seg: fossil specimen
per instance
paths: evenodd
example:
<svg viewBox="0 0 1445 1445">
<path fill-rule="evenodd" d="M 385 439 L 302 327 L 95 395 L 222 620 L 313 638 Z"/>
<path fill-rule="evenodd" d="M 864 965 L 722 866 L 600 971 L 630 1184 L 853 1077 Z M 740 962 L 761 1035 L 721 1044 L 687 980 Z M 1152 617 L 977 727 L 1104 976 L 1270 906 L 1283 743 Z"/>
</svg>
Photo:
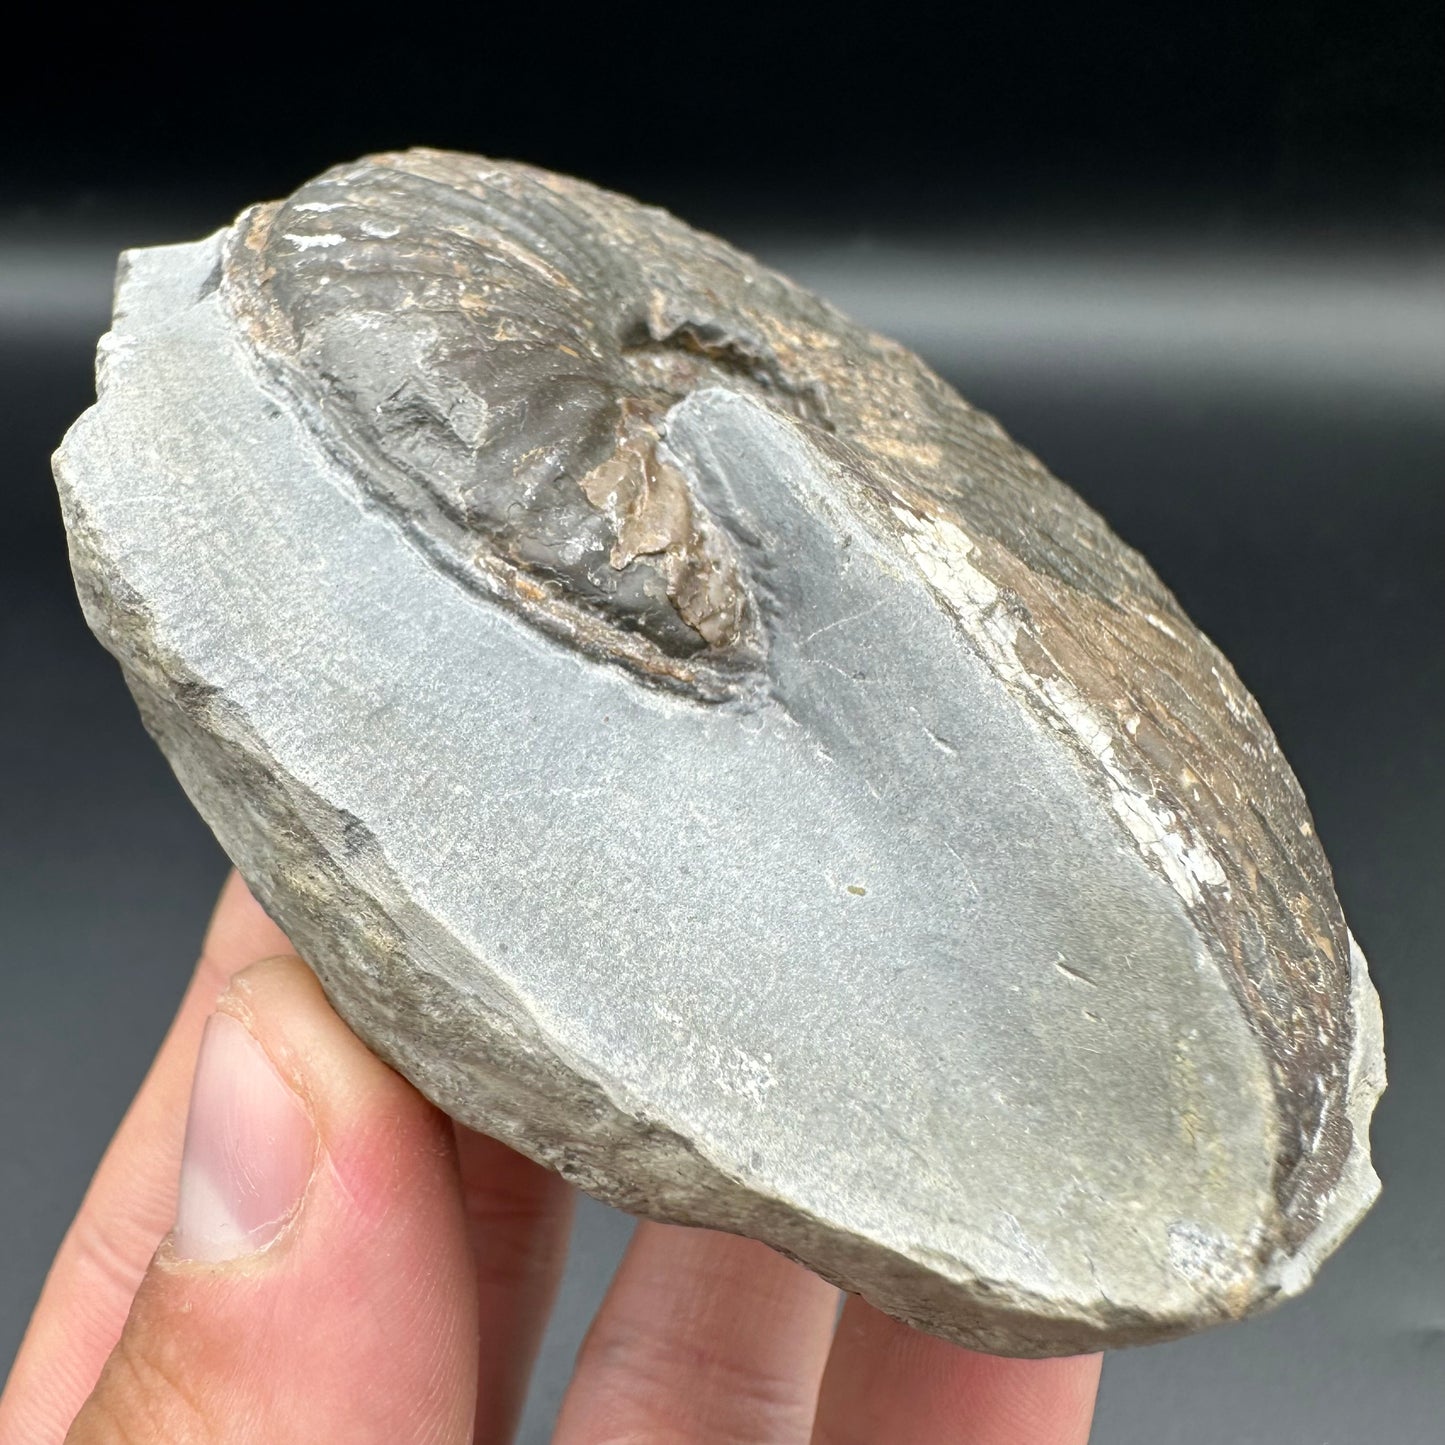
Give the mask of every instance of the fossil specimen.
<svg viewBox="0 0 1445 1445">
<path fill-rule="evenodd" d="M 1378 1009 L 1297 785 L 1253 699 L 1145 563 L 1069 490 L 909 354 L 723 244 L 636 202 L 523 166 L 421 150 L 343 165 L 205 241 L 127 255 L 95 406 L 68 435 L 56 464 L 82 602 L 194 802 L 359 1034 L 443 1107 L 630 1211 L 754 1234 L 918 1326 L 991 1351 L 1041 1355 L 1158 1339 L 1249 1313 L 1302 1288 L 1374 1197 L 1367 1122 L 1383 1080 Z"/>
</svg>

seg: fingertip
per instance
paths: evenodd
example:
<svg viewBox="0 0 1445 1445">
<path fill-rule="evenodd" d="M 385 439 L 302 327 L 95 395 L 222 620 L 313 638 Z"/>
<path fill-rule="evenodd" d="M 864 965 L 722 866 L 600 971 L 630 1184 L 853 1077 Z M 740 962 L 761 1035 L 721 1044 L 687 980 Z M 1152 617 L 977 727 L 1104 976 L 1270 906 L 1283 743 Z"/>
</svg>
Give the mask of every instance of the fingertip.
<svg viewBox="0 0 1445 1445">
<path fill-rule="evenodd" d="M 294 952 L 292 945 L 282 929 L 271 919 L 251 892 L 241 875 L 233 869 L 227 875 L 207 930 L 203 951 L 229 974 L 258 958 Z"/>
<path fill-rule="evenodd" d="M 290 950 L 255 960 L 236 973 L 216 1003 L 217 1010 L 234 1016 L 253 1034 L 279 1071 L 315 1110 L 323 1141 L 329 1145 L 335 1135 L 378 1115 L 428 1119 L 443 1127 L 442 1115 L 369 1048 L 337 1014 L 315 972 Z"/>
</svg>

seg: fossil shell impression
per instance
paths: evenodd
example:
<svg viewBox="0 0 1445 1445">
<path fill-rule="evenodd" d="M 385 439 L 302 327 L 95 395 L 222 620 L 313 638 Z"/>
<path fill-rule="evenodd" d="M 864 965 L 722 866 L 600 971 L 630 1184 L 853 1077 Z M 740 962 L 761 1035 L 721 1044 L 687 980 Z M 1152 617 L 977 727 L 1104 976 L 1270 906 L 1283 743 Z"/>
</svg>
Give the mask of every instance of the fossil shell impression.
<svg viewBox="0 0 1445 1445">
<path fill-rule="evenodd" d="M 148 725 L 218 837 L 362 1038 L 446 1109 L 630 1211 L 755 1235 L 921 1328 L 1005 1354 L 1053 1354 L 1163 1338 L 1252 1312 L 1302 1287 L 1375 1196 L 1366 1129 L 1383 1077 L 1377 1005 L 1299 789 L 1255 701 L 1144 561 L 1068 489 L 907 352 L 727 246 L 637 202 L 521 165 L 415 150 L 340 166 L 206 241 L 127 256 L 95 407 L 73 427 L 56 461 L 78 585 L 91 625 L 122 663 Z"/>
</svg>

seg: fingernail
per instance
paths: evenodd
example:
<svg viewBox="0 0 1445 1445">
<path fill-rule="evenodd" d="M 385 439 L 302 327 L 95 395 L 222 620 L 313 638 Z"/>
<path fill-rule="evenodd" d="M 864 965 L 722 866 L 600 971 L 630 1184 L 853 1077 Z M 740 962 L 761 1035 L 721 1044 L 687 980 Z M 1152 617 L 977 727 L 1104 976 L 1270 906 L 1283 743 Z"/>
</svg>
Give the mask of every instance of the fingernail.
<svg viewBox="0 0 1445 1445">
<path fill-rule="evenodd" d="M 221 1262 L 255 1253 L 273 1242 L 301 1203 L 313 1166 L 316 1139 L 310 1116 L 245 1026 L 229 1014 L 215 1013 L 206 1024 L 194 1078 L 181 1167 L 177 1219 L 171 1242 L 176 1257 L 192 1261 Z"/>
</svg>

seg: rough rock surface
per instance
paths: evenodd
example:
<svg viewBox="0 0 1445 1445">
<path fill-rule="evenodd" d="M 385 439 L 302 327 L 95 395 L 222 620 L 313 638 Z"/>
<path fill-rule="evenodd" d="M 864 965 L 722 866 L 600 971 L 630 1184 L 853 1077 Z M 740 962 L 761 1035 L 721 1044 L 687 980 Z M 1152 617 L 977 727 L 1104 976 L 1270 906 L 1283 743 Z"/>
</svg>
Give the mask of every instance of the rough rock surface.
<svg viewBox="0 0 1445 1445">
<path fill-rule="evenodd" d="M 998 1353 L 1049 1354 L 1159 1339 L 1249 1313 L 1301 1288 L 1375 1197 L 1366 1133 L 1383 1074 L 1378 1008 L 1297 785 L 1253 699 L 1145 563 L 1067 488 L 907 353 L 721 243 L 624 198 L 522 166 L 421 150 L 343 165 L 203 242 L 127 254 L 99 367 L 99 401 L 69 433 L 56 462 L 81 600 L 191 797 L 358 1033 L 440 1105 L 629 1211 L 753 1234 L 919 1327 Z"/>
</svg>

